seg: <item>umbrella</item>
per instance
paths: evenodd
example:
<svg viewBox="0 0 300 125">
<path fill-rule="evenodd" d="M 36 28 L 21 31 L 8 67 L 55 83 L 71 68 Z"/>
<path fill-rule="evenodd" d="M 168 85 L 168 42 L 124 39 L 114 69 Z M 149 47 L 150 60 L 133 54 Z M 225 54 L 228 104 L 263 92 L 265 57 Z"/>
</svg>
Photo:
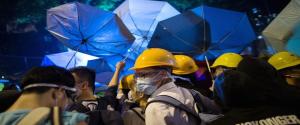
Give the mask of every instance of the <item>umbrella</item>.
<svg viewBox="0 0 300 125">
<path fill-rule="evenodd" d="M 108 84 L 110 81 L 114 73 L 113 69 L 111 67 L 106 61 L 106 60 L 103 59 L 105 58 L 97 58 L 99 59 L 90 60 L 88 61 L 87 66 L 87 67 L 95 70 L 96 74 L 96 82 L 100 83 L 101 84 Z"/>
<path fill-rule="evenodd" d="M 120 56 L 109 56 L 111 57 L 100 58 L 88 61 L 87 67 L 94 69 L 95 69 L 96 73 L 99 74 L 98 76 L 100 79 L 101 75 L 100 76 L 101 72 L 104 76 L 108 76 L 109 77 L 108 79 L 110 80 L 112 76 L 115 71 L 116 67 L 115 67 L 118 62 L 124 57 Z M 128 69 L 134 66 L 134 60 L 132 60 L 128 58 L 126 61 L 125 67 L 124 68 L 122 72 L 121 71 L 121 76 L 131 74 L 133 73 L 133 71 Z M 107 80 L 105 80 L 101 82 L 107 82 Z"/>
<path fill-rule="evenodd" d="M 274 49 L 275 48 L 277 51 L 281 51 L 285 49 L 285 45 L 287 41 L 293 33 L 293 31 L 295 27 L 300 20 L 300 1 L 298 0 L 291 0 L 289 4 L 285 7 L 273 21 L 264 29 L 263 34 L 264 37 L 266 41 L 270 43 Z"/>
<path fill-rule="evenodd" d="M 115 71 L 115 65 L 124 57 L 120 56 L 112 56 L 110 57 L 100 58 L 88 61 L 87 67 L 91 68 L 95 70 L 97 74 L 96 75 L 96 81 L 103 84 L 108 84 L 110 81 Z M 132 60 L 128 58 L 126 61 L 126 64 L 124 68 L 121 73 L 120 77 L 125 76 L 123 75 L 133 74 L 133 71 L 128 69 L 134 66 L 134 60 Z"/>
<path fill-rule="evenodd" d="M 200 61 L 204 61 L 206 57 L 211 60 L 216 58 L 222 54 L 228 52 L 232 52 L 239 53 L 251 43 L 256 37 L 254 32 L 248 19 L 246 14 L 227 10 L 221 9 L 205 6 L 201 6 L 188 11 L 182 14 L 163 21 L 159 22 L 158 26 L 150 42 L 148 47 L 157 47 L 164 48 L 174 53 L 182 53 L 194 56 L 196 60 Z"/>
<path fill-rule="evenodd" d="M 53 65 L 69 69 L 77 66 L 87 66 L 88 60 L 98 59 L 100 57 L 97 57 L 93 56 L 78 52 L 72 51 L 68 52 L 65 52 L 53 54 L 45 55 L 42 61 L 41 66 L 49 66 Z M 75 55 L 74 57 L 72 56 Z"/>
<path fill-rule="evenodd" d="M 206 50 L 209 44 L 210 35 L 208 34 L 210 33 L 209 26 L 206 21 L 199 17 L 193 12 L 192 11 L 188 11 L 181 14 L 159 22 L 157 27 L 148 46 L 150 48 L 163 48 L 172 52 L 173 53 L 182 53 L 190 55 L 197 54 L 198 54 Z"/>
<path fill-rule="evenodd" d="M 72 68 L 80 66 L 87 66 L 87 67 L 95 70 L 96 72 L 96 81 L 95 86 L 96 84 L 96 90 L 98 91 L 102 90 L 106 88 L 105 85 L 106 84 L 109 82 L 113 74 L 113 70 L 109 67 L 107 63 L 98 63 L 94 61 L 101 60 L 100 58 L 82 53 L 73 51 L 68 51 L 70 52 L 65 52 L 61 53 L 46 55 L 43 60 L 41 64 L 41 66 L 51 66 L 53 65 L 69 69 Z M 73 57 L 71 56 L 76 55 Z"/>
<path fill-rule="evenodd" d="M 286 50 L 287 50 L 292 53 L 300 57 L 300 22 L 294 32 L 293 36 L 289 39 L 286 45 Z"/>
<path fill-rule="evenodd" d="M 134 40 L 134 38 L 118 16 L 110 12 L 104 11 L 97 8 L 86 5 L 76 2 L 62 5 L 52 8 L 47 11 L 47 30 L 64 44 L 70 48 L 74 50 L 96 56 L 124 55 Z"/>
<path fill-rule="evenodd" d="M 244 13 L 216 8 L 205 6 L 201 6 L 196 8 L 192 9 L 193 12 L 207 21 L 210 26 L 210 37 L 211 41 L 209 42 L 210 44 L 207 50 L 203 53 L 199 55 L 194 56 L 195 59 L 200 61 L 204 61 L 205 60 L 205 56 L 210 60 L 216 59 L 219 56 L 224 53 L 230 52 L 239 53 L 241 52 L 248 46 L 256 39 L 256 36 L 254 32 L 246 14 Z"/>
<path fill-rule="evenodd" d="M 180 14 L 176 9 L 166 2 L 162 1 L 161 1 L 139 0 L 126 0 L 126 1 L 122 3 L 119 7 L 114 10 L 114 14 L 115 13 L 119 16 L 130 31 L 135 37 L 136 39 L 131 47 L 130 51 L 126 54 L 129 54 L 132 59 L 134 59 L 145 49 L 146 49 L 149 41 L 159 21 L 164 20 L 166 19 L 174 16 Z"/>
</svg>

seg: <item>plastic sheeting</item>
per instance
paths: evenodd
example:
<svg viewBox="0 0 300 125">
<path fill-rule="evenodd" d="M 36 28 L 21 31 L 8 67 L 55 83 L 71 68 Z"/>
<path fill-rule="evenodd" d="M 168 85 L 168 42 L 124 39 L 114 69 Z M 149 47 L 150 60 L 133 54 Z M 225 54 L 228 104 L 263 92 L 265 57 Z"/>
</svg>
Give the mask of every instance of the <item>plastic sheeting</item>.
<svg viewBox="0 0 300 125">
<path fill-rule="evenodd" d="M 300 0 L 291 0 L 289 4 L 285 7 L 273 21 L 264 29 L 263 34 L 263 35 L 268 43 L 269 42 L 272 46 L 274 48 L 278 51 L 281 51 L 285 49 L 285 45 L 287 41 L 292 35 L 295 27 L 300 20 Z"/>
<path fill-rule="evenodd" d="M 288 41 L 286 45 L 286 50 L 300 57 L 300 21 L 298 25 L 295 29 L 293 35 Z"/>
</svg>

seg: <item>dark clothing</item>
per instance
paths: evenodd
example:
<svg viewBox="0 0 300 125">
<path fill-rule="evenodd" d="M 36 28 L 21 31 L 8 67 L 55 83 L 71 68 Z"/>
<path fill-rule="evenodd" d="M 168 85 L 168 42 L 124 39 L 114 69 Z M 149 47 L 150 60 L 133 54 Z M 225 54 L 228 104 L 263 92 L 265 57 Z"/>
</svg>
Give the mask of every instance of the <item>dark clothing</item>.
<svg viewBox="0 0 300 125">
<path fill-rule="evenodd" d="M 178 77 L 179 76 L 175 77 L 175 83 L 176 85 L 184 88 L 191 89 L 195 90 L 199 92 L 203 95 L 209 98 L 212 98 L 212 93 L 213 95 L 212 90 L 211 92 L 205 83 L 205 85 L 199 84 L 200 83 L 202 82 L 198 81 L 192 79 L 192 81 L 189 77 L 181 76 Z M 200 82 L 198 83 L 196 83 L 196 82 Z M 182 77 L 182 78 L 180 78 L 181 77 Z M 182 79 L 183 78 L 185 78 L 183 79 Z"/>
<path fill-rule="evenodd" d="M 300 124 L 300 112 L 296 110 L 279 107 L 272 107 L 260 106 L 262 107 L 248 108 L 237 108 L 233 109 L 227 113 L 222 117 L 211 123 L 210 125 L 293 125 Z"/>
<path fill-rule="evenodd" d="M 97 100 L 85 100 L 73 103 L 73 104 L 69 106 L 68 111 L 76 111 L 82 113 L 86 113 L 89 117 L 89 125 L 123 125 L 123 122 L 120 113 L 117 111 L 119 107 L 117 99 L 115 98 L 116 96 L 116 87 L 111 87 L 113 88 L 108 88 L 106 92 L 104 97 L 97 98 Z"/>
<path fill-rule="evenodd" d="M 300 95 L 298 90 L 288 85 L 285 80 L 280 77 L 275 69 L 269 64 L 265 61 L 259 59 L 249 58 L 244 58 L 239 64 L 236 70 L 229 70 L 225 71 L 223 75 L 218 76 L 215 81 L 215 88 L 218 88 L 223 91 L 219 91 L 218 95 L 225 106 L 230 109 L 228 112 L 224 113 L 224 116 L 210 124 L 214 125 L 291 125 L 300 124 L 299 116 L 300 112 L 299 108 L 300 99 Z"/>
<path fill-rule="evenodd" d="M 97 100 L 85 100 L 73 103 L 73 104 L 69 106 L 68 111 L 74 111 L 74 110 L 79 112 L 84 113 L 88 111 L 99 110 L 108 110 L 115 111 L 119 110 L 119 104 L 117 98 L 116 100 L 116 95 L 117 87 L 111 87 L 106 90 L 105 95 L 104 97 L 97 98 Z"/>
<path fill-rule="evenodd" d="M 271 64 L 264 60 L 253 58 L 244 58 L 239 64 L 236 70 L 244 73 L 249 76 L 253 83 L 254 84 L 248 84 L 250 87 L 250 85 L 254 87 L 252 93 L 257 92 L 256 91 L 260 92 L 256 95 L 250 95 L 255 97 L 256 98 L 258 97 L 264 100 L 265 104 L 280 106 L 290 107 L 291 106 L 298 107 L 300 104 L 300 89 L 291 86 L 287 84 L 285 80 Z M 232 81 L 236 81 L 234 78 Z M 272 103 L 275 102 L 277 103 Z"/>
</svg>

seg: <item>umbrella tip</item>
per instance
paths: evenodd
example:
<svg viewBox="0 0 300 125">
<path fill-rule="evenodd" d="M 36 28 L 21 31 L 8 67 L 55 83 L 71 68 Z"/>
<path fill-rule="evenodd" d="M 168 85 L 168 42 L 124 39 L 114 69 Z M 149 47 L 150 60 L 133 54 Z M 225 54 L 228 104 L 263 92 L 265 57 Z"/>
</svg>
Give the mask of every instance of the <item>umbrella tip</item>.
<svg viewBox="0 0 300 125">
<path fill-rule="evenodd" d="M 86 39 L 82 39 L 81 44 L 84 44 L 88 42 L 88 40 Z"/>
</svg>

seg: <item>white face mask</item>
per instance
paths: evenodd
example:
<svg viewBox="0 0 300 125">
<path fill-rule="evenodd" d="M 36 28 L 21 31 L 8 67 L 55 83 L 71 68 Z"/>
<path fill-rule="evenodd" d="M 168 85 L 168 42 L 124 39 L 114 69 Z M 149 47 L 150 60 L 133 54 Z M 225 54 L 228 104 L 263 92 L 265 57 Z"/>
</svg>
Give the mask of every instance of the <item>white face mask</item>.
<svg viewBox="0 0 300 125">
<path fill-rule="evenodd" d="M 154 82 L 158 82 L 160 80 L 159 76 L 160 76 L 158 72 L 155 76 L 151 77 L 147 77 L 143 78 L 142 76 L 142 78 L 140 77 L 136 78 L 136 84 L 137 90 L 138 92 L 142 92 L 147 95 L 151 95 L 157 88 L 157 86 L 154 86 L 157 84 Z"/>
<path fill-rule="evenodd" d="M 137 90 L 138 92 L 142 92 L 146 95 L 152 95 L 153 94 L 156 89 L 157 91 L 157 86 L 150 84 L 145 84 L 139 83 L 141 84 L 137 84 Z"/>
<path fill-rule="evenodd" d="M 161 71 L 159 72 L 153 76 L 151 77 L 137 77 L 136 80 L 136 87 L 138 92 L 142 92 L 146 95 L 151 95 L 157 90 L 158 86 L 158 84 L 157 83 L 161 81 L 163 79 L 168 78 L 172 78 L 173 82 L 174 80 L 174 79 L 169 72 L 168 74 L 167 72 L 167 76 L 162 76 L 160 75 Z"/>
</svg>

